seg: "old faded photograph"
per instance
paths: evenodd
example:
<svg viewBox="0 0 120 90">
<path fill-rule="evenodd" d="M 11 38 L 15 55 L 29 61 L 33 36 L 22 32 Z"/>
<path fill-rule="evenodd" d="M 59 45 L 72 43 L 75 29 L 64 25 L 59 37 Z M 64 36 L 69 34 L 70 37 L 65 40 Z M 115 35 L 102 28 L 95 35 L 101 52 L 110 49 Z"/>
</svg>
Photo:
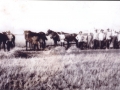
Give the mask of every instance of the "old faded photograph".
<svg viewBox="0 0 120 90">
<path fill-rule="evenodd" d="M 0 90 L 120 90 L 120 1 L 52 1 L 16 0 L 0 0 Z"/>
</svg>

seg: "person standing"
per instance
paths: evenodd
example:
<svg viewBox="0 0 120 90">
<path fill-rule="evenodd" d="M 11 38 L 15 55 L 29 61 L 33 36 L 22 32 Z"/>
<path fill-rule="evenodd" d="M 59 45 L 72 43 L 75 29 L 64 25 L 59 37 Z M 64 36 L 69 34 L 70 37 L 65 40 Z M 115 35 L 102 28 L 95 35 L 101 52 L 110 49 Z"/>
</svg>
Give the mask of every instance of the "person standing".
<svg viewBox="0 0 120 90">
<path fill-rule="evenodd" d="M 120 31 L 119 31 L 117 36 L 118 44 L 119 50 L 120 48 Z"/>
<path fill-rule="evenodd" d="M 82 31 L 80 31 L 78 35 L 77 34 L 76 38 L 78 41 L 78 49 L 79 47 L 82 51 L 83 47 L 83 40 L 84 38 L 82 34 Z"/>
<path fill-rule="evenodd" d="M 64 46 L 65 36 L 62 31 L 59 35 L 62 48 Z"/>
<path fill-rule="evenodd" d="M 112 33 L 108 27 L 106 35 L 106 49 L 109 49 L 110 47 L 111 39 Z"/>
<path fill-rule="evenodd" d="M 117 32 L 114 30 L 112 30 L 112 40 L 113 48 L 116 49 L 117 49 Z"/>
<path fill-rule="evenodd" d="M 105 34 L 103 32 L 104 30 L 102 28 L 99 34 L 99 49 L 103 49 L 104 44 Z"/>
<path fill-rule="evenodd" d="M 97 49 L 99 44 L 98 43 L 98 31 L 97 28 L 93 34 L 93 45 L 94 43 L 93 48 L 93 49 Z"/>
</svg>

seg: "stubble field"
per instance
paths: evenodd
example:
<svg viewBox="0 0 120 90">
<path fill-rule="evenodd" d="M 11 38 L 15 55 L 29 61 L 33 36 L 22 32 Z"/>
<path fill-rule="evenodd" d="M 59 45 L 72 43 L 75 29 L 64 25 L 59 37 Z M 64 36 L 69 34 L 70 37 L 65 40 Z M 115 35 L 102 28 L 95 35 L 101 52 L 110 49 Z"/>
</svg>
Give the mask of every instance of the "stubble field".
<svg viewBox="0 0 120 90">
<path fill-rule="evenodd" d="M 16 40 L 16 44 L 17 46 L 9 52 L 4 52 L 2 49 L 0 52 L 0 90 L 119 90 L 120 88 L 120 63 L 119 58 L 120 54 L 120 50 L 82 50 L 82 51 L 77 48 L 73 45 L 67 50 L 66 51 L 64 47 L 57 46 L 59 47 L 53 47 L 52 45 L 50 49 L 46 49 L 46 51 L 25 51 L 25 46 L 24 48 L 25 43 L 23 42 L 24 38 L 22 39 Z M 52 43 L 50 41 L 46 43 Z"/>
</svg>

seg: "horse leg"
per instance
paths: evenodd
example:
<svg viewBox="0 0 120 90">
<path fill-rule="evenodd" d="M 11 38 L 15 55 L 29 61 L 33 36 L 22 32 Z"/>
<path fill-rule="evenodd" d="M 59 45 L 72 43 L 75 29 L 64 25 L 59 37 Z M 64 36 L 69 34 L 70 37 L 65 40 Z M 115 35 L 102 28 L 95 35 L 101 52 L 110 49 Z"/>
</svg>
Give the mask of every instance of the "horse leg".
<svg viewBox="0 0 120 90">
<path fill-rule="evenodd" d="M 15 41 L 12 41 L 12 46 L 15 47 Z"/>
<path fill-rule="evenodd" d="M 69 41 L 67 41 L 67 50 L 69 47 Z"/>
<path fill-rule="evenodd" d="M 3 42 L 3 46 L 5 52 L 6 51 L 5 42 Z"/>
<path fill-rule="evenodd" d="M 57 42 L 58 41 L 54 40 L 54 46 L 57 46 Z"/>
<path fill-rule="evenodd" d="M 120 41 L 118 41 L 119 48 L 120 50 Z"/>
<path fill-rule="evenodd" d="M 35 43 L 33 46 L 35 52 L 36 47 Z"/>
<path fill-rule="evenodd" d="M 8 40 L 7 45 L 7 50 L 10 51 L 10 42 Z"/>
<path fill-rule="evenodd" d="M 43 44 L 43 48 L 47 47 L 46 46 L 46 43 L 44 39 Z"/>
<path fill-rule="evenodd" d="M 42 50 L 43 46 L 43 44 L 44 43 L 40 42 L 40 50 Z"/>
<path fill-rule="evenodd" d="M 15 46 L 15 41 L 13 42 L 14 44 L 14 48 Z"/>
<path fill-rule="evenodd" d="M 1 49 L 1 41 L 0 43 L 0 51 Z"/>
<path fill-rule="evenodd" d="M 78 41 L 76 40 L 75 39 L 76 47 L 78 47 Z"/>
<path fill-rule="evenodd" d="M 27 50 L 27 40 L 26 42 L 26 52 Z"/>
</svg>

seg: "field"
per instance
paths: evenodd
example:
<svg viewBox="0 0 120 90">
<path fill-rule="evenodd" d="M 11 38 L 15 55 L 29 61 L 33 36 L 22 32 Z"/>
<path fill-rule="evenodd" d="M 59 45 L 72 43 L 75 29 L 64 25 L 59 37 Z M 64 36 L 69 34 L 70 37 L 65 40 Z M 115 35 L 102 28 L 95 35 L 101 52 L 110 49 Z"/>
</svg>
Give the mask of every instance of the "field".
<svg viewBox="0 0 120 90">
<path fill-rule="evenodd" d="M 45 51 L 25 51 L 24 42 L 24 37 L 23 40 L 21 35 L 21 39 L 15 41 L 17 46 L 9 52 L 4 52 L 2 49 L 0 52 L 0 90 L 120 90 L 120 63 L 119 58 L 120 54 L 120 50 L 116 50 L 110 49 L 112 50 L 80 50 L 74 46 L 72 46 L 67 50 L 66 51 L 64 47 L 57 46 L 59 47 L 55 47 L 51 46 L 51 48 Z M 49 41 L 48 41 L 47 43 L 53 43 Z"/>
</svg>

